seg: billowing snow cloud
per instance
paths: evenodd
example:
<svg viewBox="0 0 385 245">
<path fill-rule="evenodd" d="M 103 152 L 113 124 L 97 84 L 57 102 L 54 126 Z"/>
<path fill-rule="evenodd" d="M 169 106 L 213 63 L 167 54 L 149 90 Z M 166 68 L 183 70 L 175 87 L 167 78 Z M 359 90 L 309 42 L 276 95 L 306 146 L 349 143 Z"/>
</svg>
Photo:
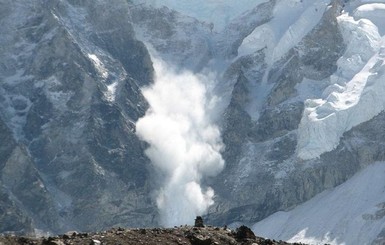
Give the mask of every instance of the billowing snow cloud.
<svg viewBox="0 0 385 245">
<path fill-rule="evenodd" d="M 163 184 L 158 191 L 157 204 L 160 211 L 162 226 L 171 226 L 192 223 L 196 215 L 204 214 L 208 207 L 213 204 L 214 191 L 209 187 L 203 188 L 200 181 L 205 177 L 214 176 L 222 170 L 224 162 L 221 156 L 222 143 L 218 127 L 211 122 L 208 96 L 205 84 L 209 82 L 204 75 L 196 75 L 187 71 L 177 73 L 161 61 L 153 58 L 156 75 L 154 85 L 142 91 L 150 106 L 145 116 L 137 122 L 137 135 L 151 146 L 145 151 L 155 167 L 164 177 Z"/>
</svg>

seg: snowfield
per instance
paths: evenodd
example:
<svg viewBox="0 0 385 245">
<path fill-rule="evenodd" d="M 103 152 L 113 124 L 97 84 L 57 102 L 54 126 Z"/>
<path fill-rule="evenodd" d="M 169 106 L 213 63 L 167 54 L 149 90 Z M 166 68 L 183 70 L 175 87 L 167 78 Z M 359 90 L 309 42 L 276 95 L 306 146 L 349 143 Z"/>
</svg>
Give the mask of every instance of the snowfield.
<svg viewBox="0 0 385 245">
<path fill-rule="evenodd" d="M 222 31 L 224 28 L 233 18 L 238 16 L 244 12 L 251 9 L 260 4 L 269 1 L 267 0 L 240 0 L 236 1 L 226 0 L 193 0 L 195 1 L 187 0 L 147 0 L 146 3 L 152 5 L 156 7 L 160 7 L 165 6 L 169 8 L 177 11 L 185 15 L 196 18 L 198 20 L 213 24 L 213 30 L 218 31 Z M 138 4 L 142 3 L 144 1 L 138 0 L 133 1 Z"/>
<path fill-rule="evenodd" d="M 256 234 L 270 238 L 313 244 L 323 244 L 328 243 L 332 245 L 340 245 L 344 244 L 349 245 L 358 245 L 371 244 L 373 238 L 377 237 L 385 225 L 385 162 L 381 162 L 370 166 L 358 173 L 350 179 L 336 188 L 329 190 L 323 192 L 306 202 L 287 212 L 278 212 L 259 222 L 253 226 L 253 230 Z"/>
</svg>

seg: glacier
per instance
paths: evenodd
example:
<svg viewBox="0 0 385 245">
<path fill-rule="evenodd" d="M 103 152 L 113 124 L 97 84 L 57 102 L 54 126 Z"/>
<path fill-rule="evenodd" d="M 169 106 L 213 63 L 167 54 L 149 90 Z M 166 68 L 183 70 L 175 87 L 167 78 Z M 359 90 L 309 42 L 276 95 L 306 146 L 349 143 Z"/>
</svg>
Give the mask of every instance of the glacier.
<svg viewBox="0 0 385 245">
<path fill-rule="evenodd" d="M 286 212 L 278 212 L 255 224 L 252 229 L 257 234 L 266 237 L 293 242 L 299 242 L 317 245 L 326 244 L 336 245 L 351 244 L 372 244 L 373 238 L 378 237 L 385 227 L 385 198 L 384 194 L 385 186 L 385 162 L 378 162 L 361 171 L 344 183 L 339 186 L 325 191 L 319 194 L 310 200 Z"/>
<path fill-rule="evenodd" d="M 261 84 L 255 85 L 249 88 L 252 94 L 251 99 L 248 105 L 247 111 L 254 121 L 258 121 L 265 99 L 272 89 L 272 85 L 267 83 L 267 81 L 272 65 L 281 59 L 286 55 L 288 51 L 298 44 L 318 23 L 325 12 L 329 1 L 327 0 L 319 0 L 315 1 L 278 1 L 273 10 L 273 14 L 274 18 L 268 22 L 255 28 L 252 33 L 245 37 L 238 49 L 238 58 L 244 56 L 251 55 L 264 48 L 266 67 Z"/>
<path fill-rule="evenodd" d="M 238 221 L 247 224 L 266 222 L 277 215 L 276 224 L 284 223 L 287 216 L 294 217 L 296 208 L 305 213 L 311 205 L 322 210 L 313 200 L 331 200 L 341 194 L 341 200 L 333 206 L 336 210 L 359 194 L 371 200 L 364 212 L 351 209 L 354 215 L 349 217 L 358 222 L 353 228 L 348 224 L 346 234 L 333 224 L 346 224 L 342 217 L 327 227 L 324 219 L 313 216 L 314 226 L 301 227 L 298 222 L 286 238 L 301 241 L 329 242 L 339 244 L 350 242 L 349 233 L 355 232 L 361 224 L 360 213 L 365 221 L 373 220 L 379 227 L 362 237 L 372 240 L 384 233 L 381 206 L 380 183 L 369 182 L 367 175 L 371 174 L 379 181 L 374 169 L 381 173 L 385 156 L 384 63 L 384 1 L 336 0 L 263 0 L 219 1 L 93 0 L 32 0 L 25 4 L 22 0 L 1 0 L 0 5 L 1 30 L 0 45 L 0 163 L 0 208 L 6 207 L 8 222 L 0 216 L 0 231 L 11 227 L 14 221 L 20 231 L 23 227 L 62 232 L 71 229 L 88 230 L 103 229 L 112 225 L 129 226 L 170 226 L 193 222 L 194 215 L 204 215 L 207 222 L 216 226 Z M 365 183 L 378 184 L 372 193 L 362 193 L 369 188 Z M 274 234 L 273 225 L 264 227 L 263 234 Z M 362 189 L 352 190 L 360 180 L 364 183 Z M 342 190 L 351 191 L 351 196 L 343 195 Z"/>
<path fill-rule="evenodd" d="M 223 128 L 228 150 L 237 157 L 224 156 L 230 162 L 219 176 L 209 183 L 215 183 L 218 200 L 210 211 L 223 208 L 221 196 L 240 195 L 230 206 L 239 206 L 251 208 L 240 215 L 240 220 L 258 219 L 265 215 L 252 210 L 254 202 L 266 202 L 264 195 L 273 195 L 280 191 L 280 195 L 297 200 L 282 200 L 282 210 L 312 197 L 307 188 L 314 194 L 320 191 L 317 183 L 328 187 L 340 184 L 360 168 L 355 165 L 351 172 L 326 166 L 330 163 L 345 169 L 345 162 L 340 164 L 329 158 L 338 157 L 338 150 L 349 155 L 354 147 L 342 140 L 344 134 L 370 120 L 383 111 L 382 87 L 383 73 L 383 37 L 376 17 L 380 16 L 381 6 L 371 6 L 374 12 L 370 13 L 369 2 L 353 1 L 345 5 L 340 1 L 275 1 L 273 6 L 263 5 L 265 9 L 259 16 L 251 16 L 251 11 L 234 18 L 221 31 L 203 23 L 194 28 L 196 21 L 207 21 L 194 7 L 186 3 L 176 7 L 170 1 L 164 4 L 168 7 L 150 11 L 148 6 L 138 7 L 140 13 L 149 12 L 154 15 L 154 19 L 163 18 L 167 24 L 158 27 L 171 32 L 166 37 L 160 33 L 148 31 L 157 25 L 137 14 L 133 19 L 139 38 L 175 66 L 190 69 L 196 73 L 213 70 L 217 73 L 215 94 L 222 103 L 220 110 L 224 111 L 224 118 L 218 121 Z M 322 64 L 313 71 L 306 71 L 311 68 L 303 59 L 316 60 L 318 56 L 329 56 L 323 52 L 330 52 L 331 59 L 322 62 L 335 62 L 336 67 Z M 328 31 L 341 32 L 341 49 L 336 51 L 330 41 L 339 41 L 339 35 L 332 32 L 330 39 L 324 37 Z M 242 192 L 246 188 L 254 189 L 260 195 L 253 199 Z M 284 184 L 303 185 L 305 189 L 285 189 Z M 274 188 L 266 193 L 260 189 L 272 187 L 264 183 L 271 183 Z M 380 105 L 369 110 L 363 109 L 372 103 Z M 239 113 L 233 122 L 230 113 Z M 230 131 L 238 125 L 242 128 L 237 132 Z M 215 182 L 220 178 L 226 178 L 221 185 Z M 290 180 L 298 175 L 305 180 Z M 258 217 L 244 217 L 246 212 Z M 202 3 L 198 8 L 211 8 Z M 299 72 L 289 70 L 294 68 L 304 69 Z M 236 45 L 236 52 L 227 52 Z M 238 35 L 243 35 L 241 42 L 237 41 Z M 329 153 L 326 158 L 321 158 L 322 153 Z M 177 10 L 190 17 L 172 11 Z M 243 28 L 249 24 L 248 29 L 234 30 Z M 337 171 L 345 171 L 347 176 Z M 152 5 L 160 7 L 159 2 Z M 311 177 L 304 177 L 308 172 Z M 299 124 L 295 125 L 298 116 Z M 175 25 L 182 27 L 174 29 Z"/>
<path fill-rule="evenodd" d="M 337 62 L 338 67 L 336 72 L 324 83 L 329 84 L 324 90 L 321 96 L 305 100 L 305 108 L 298 132 L 299 137 L 297 151 L 298 157 L 305 160 L 319 157 L 323 153 L 333 150 L 338 145 L 343 133 L 349 130 L 353 127 L 372 118 L 384 109 L 385 103 L 385 98 L 383 95 L 385 91 L 384 75 L 385 67 L 384 61 L 385 53 L 385 38 L 379 34 L 377 26 L 367 19 L 359 19 L 357 21 L 346 13 L 338 17 L 340 27 L 343 31 L 345 41 L 348 45 L 345 53 Z M 298 93 L 306 93 L 304 89 Z M 374 104 L 378 105 L 376 107 L 370 106 Z M 383 19 L 385 22 L 385 15 Z"/>
<path fill-rule="evenodd" d="M 238 49 L 239 56 L 250 54 L 264 47 L 268 47 L 267 53 L 269 58 L 268 63 L 271 64 L 278 60 L 303 39 L 304 36 L 313 29 L 320 20 L 326 9 L 329 2 L 328 0 L 318 0 L 316 1 L 279 1 L 275 6 L 273 12 L 274 18 L 269 22 L 254 29 L 254 31 L 243 40 L 242 44 Z"/>
</svg>

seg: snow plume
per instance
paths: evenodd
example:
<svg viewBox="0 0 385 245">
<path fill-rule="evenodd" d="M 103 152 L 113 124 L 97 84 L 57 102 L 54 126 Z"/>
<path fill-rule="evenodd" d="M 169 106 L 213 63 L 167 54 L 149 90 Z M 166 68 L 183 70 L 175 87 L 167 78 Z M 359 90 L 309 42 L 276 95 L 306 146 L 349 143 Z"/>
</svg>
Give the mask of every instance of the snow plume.
<svg viewBox="0 0 385 245">
<path fill-rule="evenodd" d="M 190 72 L 174 72 L 162 61 L 153 58 L 154 66 L 156 72 L 155 83 L 150 87 L 143 89 L 143 93 L 150 105 L 146 115 L 137 122 L 137 135 L 143 140 L 149 143 L 150 147 L 146 150 L 146 154 L 151 160 L 157 171 L 161 171 L 163 185 L 158 192 L 157 203 L 160 212 L 162 225 L 169 227 L 176 225 L 189 224 L 194 220 L 195 216 L 204 214 L 213 203 L 214 191 L 210 187 L 202 189 L 201 182 L 202 178 L 216 175 L 222 170 L 224 163 L 220 153 L 223 146 L 218 128 L 209 117 L 213 109 L 212 100 L 208 99 L 208 93 L 206 85 L 210 83 L 206 76 L 194 74 Z"/>
</svg>

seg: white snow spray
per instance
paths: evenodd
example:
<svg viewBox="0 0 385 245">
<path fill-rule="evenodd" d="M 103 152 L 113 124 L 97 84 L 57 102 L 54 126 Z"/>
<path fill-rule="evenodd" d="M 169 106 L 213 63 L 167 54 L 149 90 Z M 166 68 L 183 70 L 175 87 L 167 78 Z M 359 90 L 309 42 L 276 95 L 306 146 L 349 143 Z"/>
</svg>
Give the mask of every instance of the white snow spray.
<svg viewBox="0 0 385 245">
<path fill-rule="evenodd" d="M 204 214 L 213 203 L 214 191 L 210 187 L 202 188 L 201 183 L 202 178 L 216 175 L 222 170 L 224 163 L 220 153 L 223 146 L 218 127 L 210 119 L 210 102 L 205 84 L 209 82 L 205 76 L 197 75 L 187 71 L 181 72 L 175 72 L 162 61 L 153 57 L 155 72 L 155 83 L 150 87 L 143 89 L 143 93 L 150 106 L 145 116 L 138 121 L 136 126 L 137 134 L 141 139 L 149 143 L 149 147 L 145 152 L 157 170 L 161 172 L 164 177 L 163 184 L 158 191 L 157 200 L 162 225 L 168 227 L 185 224 L 191 224 L 194 220 L 195 216 Z"/>
</svg>

